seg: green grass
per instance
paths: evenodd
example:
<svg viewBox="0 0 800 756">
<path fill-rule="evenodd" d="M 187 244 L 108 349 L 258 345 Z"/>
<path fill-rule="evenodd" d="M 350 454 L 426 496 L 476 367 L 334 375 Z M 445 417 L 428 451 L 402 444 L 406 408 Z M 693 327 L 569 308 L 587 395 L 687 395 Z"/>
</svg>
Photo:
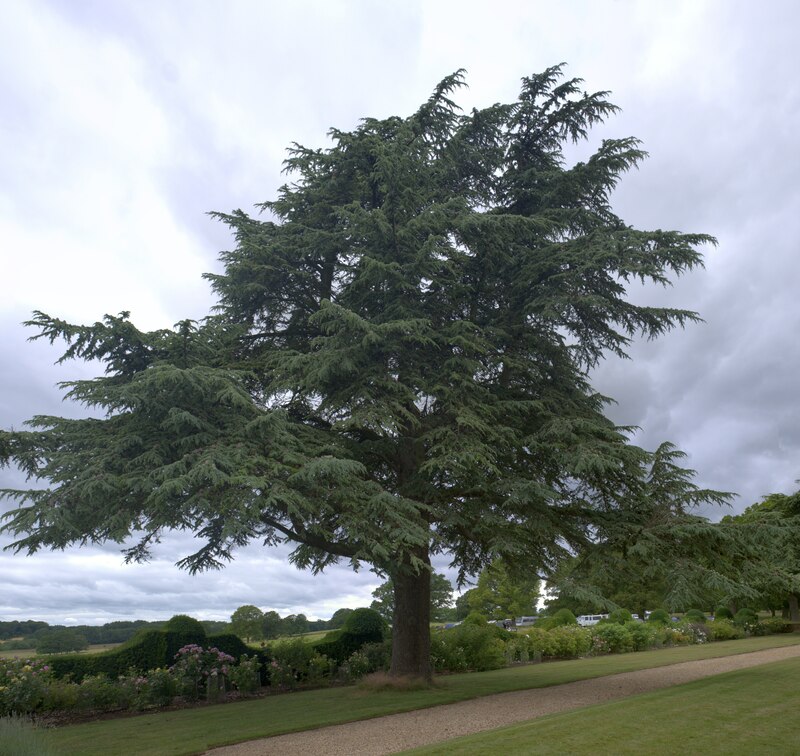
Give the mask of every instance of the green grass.
<svg viewBox="0 0 800 756">
<path fill-rule="evenodd" d="M 617 673 L 699 659 L 723 656 L 800 643 L 800 637 L 793 635 L 774 635 L 767 637 L 620 655 L 509 668 L 480 673 L 453 675 L 440 678 L 438 686 L 431 689 L 411 692 L 367 691 L 353 687 L 326 689 L 221 705 L 101 721 L 61 728 L 47 734 L 64 755 L 105 756 L 110 753 L 124 753 L 128 756 L 175 756 L 200 753 L 212 747 L 263 737 L 460 701 L 501 692 L 542 687 Z"/>
<path fill-rule="evenodd" d="M 535 754 L 623 754 L 674 755 L 677 750 L 696 750 L 705 754 L 795 754 L 800 752 L 799 725 L 800 691 L 797 681 L 800 670 L 800 658 L 728 673 L 615 702 L 549 716 L 536 720 L 405 752 L 409 754 L 454 754 L 529 753 L 535 743 Z"/>
</svg>

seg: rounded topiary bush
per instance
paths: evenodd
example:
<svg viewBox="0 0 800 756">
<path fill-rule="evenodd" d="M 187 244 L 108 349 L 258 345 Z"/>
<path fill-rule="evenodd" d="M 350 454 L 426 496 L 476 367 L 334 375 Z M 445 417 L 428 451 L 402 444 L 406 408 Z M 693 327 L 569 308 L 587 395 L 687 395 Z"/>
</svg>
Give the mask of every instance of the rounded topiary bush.
<svg viewBox="0 0 800 756">
<path fill-rule="evenodd" d="M 610 623 L 622 625 L 633 621 L 633 615 L 628 609 L 618 609 L 611 612 L 607 618 L 600 620 L 600 624 L 608 624 Z"/>
<path fill-rule="evenodd" d="M 535 626 L 541 629 L 549 630 L 558 627 L 577 625 L 577 620 L 573 612 L 568 609 L 563 608 L 551 615 L 538 620 Z"/>
<path fill-rule="evenodd" d="M 715 619 L 722 619 L 733 620 L 733 614 L 730 609 L 726 606 L 720 606 L 715 609 L 714 613 Z"/>
<path fill-rule="evenodd" d="M 735 624 L 742 626 L 747 625 L 757 625 L 758 619 L 756 612 L 749 608 L 744 608 L 735 613 L 734 620 Z"/>
<path fill-rule="evenodd" d="M 482 626 L 486 625 L 489 621 L 487 616 L 481 612 L 475 611 L 471 611 L 463 621 L 462 624 L 469 624 L 473 625 Z"/>
<path fill-rule="evenodd" d="M 162 629 L 162 631 L 191 634 L 195 634 L 205 638 L 206 633 L 204 628 L 200 621 L 187 615 L 179 614 L 169 619 Z"/>
<path fill-rule="evenodd" d="M 667 624 L 671 622 L 671 618 L 669 614 L 666 610 L 662 609 L 656 609 L 649 615 L 648 622 L 663 624 Z"/>
<path fill-rule="evenodd" d="M 369 608 L 358 608 L 348 615 L 342 627 L 342 631 L 356 635 L 373 637 L 376 641 L 382 639 L 388 629 L 388 625 L 386 621 L 379 612 Z"/>
<path fill-rule="evenodd" d="M 698 609 L 690 609 L 684 614 L 684 619 L 690 622 L 696 622 L 705 623 L 707 620 L 705 613 Z"/>
</svg>

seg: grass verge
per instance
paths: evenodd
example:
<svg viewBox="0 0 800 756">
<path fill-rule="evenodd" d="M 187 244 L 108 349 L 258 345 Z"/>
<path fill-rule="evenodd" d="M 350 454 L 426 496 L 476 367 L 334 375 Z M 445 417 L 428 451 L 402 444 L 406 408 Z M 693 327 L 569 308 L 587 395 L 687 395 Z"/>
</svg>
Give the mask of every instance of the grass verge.
<svg viewBox="0 0 800 756">
<path fill-rule="evenodd" d="M 732 655 L 800 643 L 800 635 L 774 635 L 766 637 L 693 646 L 500 669 L 489 672 L 444 676 L 435 688 L 409 692 L 360 690 L 356 687 L 325 689 L 206 707 L 107 720 L 59 728 L 48 733 L 48 740 L 66 756 L 106 756 L 110 753 L 124 753 L 128 756 L 186 756 L 203 752 L 209 748 L 259 738 L 465 700 L 496 693 L 549 686 L 584 679 L 687 661 Z"/>
<path fill-rule="evenodd" d="M 796 683 L 800 670 L 800 658 L 727 673 L 623 700 L 550 716 L 405 752 L 409 754 L 446 754 L 529 753 L 534 743 L 536 754 L 640 754 L 673 756 L 678 748 L 700 748 L 704 754 L 751 754 L 764 753 L 789 754 L 798 752 L 797 711 L 800 704 L 800 689 Z"/>
</svg>

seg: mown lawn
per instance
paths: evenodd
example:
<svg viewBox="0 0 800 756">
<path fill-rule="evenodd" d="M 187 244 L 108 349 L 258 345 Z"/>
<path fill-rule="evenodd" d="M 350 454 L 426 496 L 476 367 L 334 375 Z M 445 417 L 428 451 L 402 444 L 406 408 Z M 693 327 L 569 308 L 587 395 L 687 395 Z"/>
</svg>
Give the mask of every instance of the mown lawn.
<svg viewBox="0 0 800 756">
<path fill-rule="evenodd" d="M 800 753 L 800 686 L 797 682 L 800 671 L 800 659 L 794 659 L 723 674 L 623 700 L 573 711 L 405 752 L 409 754 L 477 754 L 500 753 L 572 754 L 639 754 L 672 756 L 678 751 L 734 755 Z"/>
<path fill-rule="evenodd" d="M 209 748 L 257 738 L 465 700 L 495 693 L 554 685 L 577 680 L 698 659 L 717 657 L 800 643 L 800 635 L 775 635 L 766 637 L 587 659 L 530 665 L 487 672 L 444 676 L 433 689 L 412 692 L 372 691 L 351 687 L 330 688 L 213 706 L 121 718 L 65 727 L 48 732 L 48 739 L 66 756 L 105 756 L 118 753 L 128 756 L 176 756 L 201 753 Z"/>
</svg>

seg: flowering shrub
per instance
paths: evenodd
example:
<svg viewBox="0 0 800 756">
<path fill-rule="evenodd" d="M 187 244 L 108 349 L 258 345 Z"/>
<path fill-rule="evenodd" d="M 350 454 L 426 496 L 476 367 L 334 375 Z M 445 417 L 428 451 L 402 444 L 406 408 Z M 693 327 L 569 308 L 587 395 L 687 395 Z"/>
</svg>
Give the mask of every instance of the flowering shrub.
<svg viewBox="0 0 800 756">
<path fill-rule="evenodd" d="M 191 700 L 197 700 L 204 691 L 212 698 L 217 697 L 219 690 L 224 691 L 224 678 L 229 672 L 230 667 L 235 661 L 233 657 L 214 647 L 206 649 L 196 644 L 188 644 L 180 649 L 175 656 L 176 662 L 169 668 L 177 680 L 182 694 Z"/>
<path fill-rule="evenodd" d="M 556 644 L 554 636 L 547 630 L 537 627 L 533 627 L 526 631 L 529 655 L 533 658 L 551 657 L 555 655 L 556 649 Z"/>
<path fill-rule="evenodd" d="M 591 650 L 593 654 L 622 653 L 632 651 L 634 647 L 633 640 L 627 626 L 612 622 L 596 625 L 590 629 L 591 639 Z"/>
<path fill-rule="evenodd" d="M 370 669 L 370 662 L 368 656 L 361 651 L 354 651 L 351 655 L 339 668 L 339 678 L 346 682 L 350 682 L 359 679 L 369 673 Z"/>
<path fill-rule="evenodd" d="M 245 694 L 252 693 L 258 690 L 260 686 L 260 672 L 261 664 L 256 656 L 249 657 L 243 654 L 237 665 L 230 667 L 228 672 L 229 678 L 232 684 L 240 693 Z"/>
<path fill-rule="evenodd" d="M 48 685 L 52 678 L 49 665 L 40 660 L 18 659 L 0 659 L 0 716 L 11 714 L 28 714 L 42 708 Z"/>
<path fill-rule="evenodd" d="M 129 685 L 133 690 L 134 694 L 132 698 L 131 707 L 138 710 L 169 705 L 179 692 L 179 680 L 173 675 L 169 669 L 157 668 L 147 672 L 146 675 L 140 675 L 133 670 L 128 675 L 119 678 L 120 685 Z"/>
</svg>

